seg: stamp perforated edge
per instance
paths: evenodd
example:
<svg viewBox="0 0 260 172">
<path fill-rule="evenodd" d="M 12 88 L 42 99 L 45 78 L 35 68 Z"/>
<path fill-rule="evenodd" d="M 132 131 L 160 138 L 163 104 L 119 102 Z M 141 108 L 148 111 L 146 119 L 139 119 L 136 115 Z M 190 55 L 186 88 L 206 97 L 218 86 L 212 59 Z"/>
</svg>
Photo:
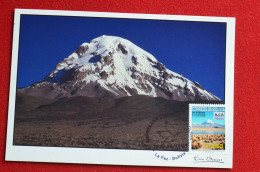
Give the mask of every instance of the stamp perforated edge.
<svg viewBox="0 0 260 172">
<path fill-rule="evenodd" d="M 215 155 L 220 153 L 221 154 L 225 154 L 227 149 L 228 149 L 228 147 L 226 144 L 225 150 L 201 150 L 191 149 L 192 132 L 192 109 L 191 111 L 192 106 L 199 106 L 206 107 L 210 106 L 215 107 L 225 107 L 225 112 L 226 110 L 226 105 L 224 104 L 214 104 L 198 103 L 189 103 L 189 153 L 198 153 L 198 152 L 207 154 L 211 154 L 211 153 Z M 225 128 L 225 138 L 226 136 L 226 126 Z M 226 125 L 226 118 L 225 120 L 225 127 Z M 226 137 L 225 140 L 227 139 Z M 226 143 L 227 145 L 227 142 Z"/>
</svg>

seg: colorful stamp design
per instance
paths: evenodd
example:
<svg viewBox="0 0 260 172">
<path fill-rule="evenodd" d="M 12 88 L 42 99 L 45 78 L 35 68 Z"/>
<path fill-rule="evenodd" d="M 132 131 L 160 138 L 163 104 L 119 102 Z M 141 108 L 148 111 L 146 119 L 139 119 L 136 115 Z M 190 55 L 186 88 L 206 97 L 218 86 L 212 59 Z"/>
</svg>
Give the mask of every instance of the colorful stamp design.
<svg viewBox="0 0 260 172">
<path fill-rule="evenodd" d="M 225 107 L 222 105 L 190 105 L 190 112 L 192 133 L 191 136 L 191 149 L 193 150 L 197 149 L 204 150 L 225 150 Z"/>
</svg>

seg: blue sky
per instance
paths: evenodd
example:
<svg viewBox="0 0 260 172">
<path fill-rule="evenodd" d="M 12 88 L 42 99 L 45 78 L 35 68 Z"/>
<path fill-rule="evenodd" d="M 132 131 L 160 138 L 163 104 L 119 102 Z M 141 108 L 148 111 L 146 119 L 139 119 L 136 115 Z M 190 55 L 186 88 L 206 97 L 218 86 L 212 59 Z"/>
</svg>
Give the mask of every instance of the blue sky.
<svg viewBox="0 0 260 172">
<path fill-rule="evenodd" d="M 84 42 L 89 42 L 93 39 L 102 35 L 118 36 L 127 39 L 153 55 L 169 69 L 180 74 L 192 81 L 197 81 L 206 89 L 210 91 L 215 95 L 224 100 L 225 55 L 226 23 L 195 22 L 179 21 L 138 20 L 136 19 L 118 19 L 100 18 L 78 17 L 48 16 L 26 15 L 22 15 L 21 18 L 18 74 L 17 87 L 24 87 L 40 80 L 50 73 L 59 62 L 76 50 L 78 46 Z"/>
<path fill-rule="evenodd" d="M 214 112 L 212 111 L 207 111 L 206 110 L 205 115 L 204 117 L 200 116 L 199 117 L 194 115 L 193 113 L 192 118 L 192 125 L 200 124 L 208 120 L 209 119 L 214 122 L 218 124 L 225 125 L 225 120 L 214 120 Z M 192 112 L 195 113 L 197 112 Z"/>
</svg>

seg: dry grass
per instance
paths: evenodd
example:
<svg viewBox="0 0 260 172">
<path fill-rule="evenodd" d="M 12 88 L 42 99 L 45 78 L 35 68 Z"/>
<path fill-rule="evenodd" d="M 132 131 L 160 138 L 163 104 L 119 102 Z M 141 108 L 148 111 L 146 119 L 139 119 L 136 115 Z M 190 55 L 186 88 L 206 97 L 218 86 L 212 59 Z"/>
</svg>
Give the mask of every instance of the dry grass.
<svg viewBox="0 0 260 172">
<path fill-rule="evenodd" d="M 215 131 L 225 131 L 225 128 L 194 128 L 193 126 L 192 130 L 202 130 Z"/>
<path fill-rule="evenodd" d="M 72 147 L 101 148 L 139 149 L 160 150 L 180 150 L 184 151 L 187 150 L 187 141 L 185 138 L 187 133 L 183 132 L 184 129 L 181 125 L 186 125 L 180 121 L 179 126 L 173 127 L 165 121 L 178 123 L 175 118 L 166 118 L 158 119 L 150 128 L 152 118 L 142 120 L 127 124 L 121 123 L 117 121 L 70 121 L 41 122 L 28 122 L 16 123 L 15 130 L 14 144 L 17 145 L 43 146 Z"/>
<path fill-rule="evenodd" d="M 16 110 L 14 134 L 14 145 L 41 146 L 66 147 L 102 148 L 115 149 L 134 149 L 157 150 L 188 151 L 188 104 L 175 102 L 159 98 L 155 98 L 139 96 L 137 97 L 128 97 L 117 100 L 88 98 L 82 97 L 76 97 L 68 99 L 62 99 L 50 104 L 39 106 L 33 110 L 27 107 L 29 103 L 18 102 L 20 109 L 18 107 Z"/>
<path fill-rule="evenodd" d="M 224 150 L 225 148 L 225 134 L 200 134 L 196 135 L 192 135 L 192 149 L 197 149 L 214 150 Z M 218 146 L 220 147 L 217 147 Z"/>
</svg>

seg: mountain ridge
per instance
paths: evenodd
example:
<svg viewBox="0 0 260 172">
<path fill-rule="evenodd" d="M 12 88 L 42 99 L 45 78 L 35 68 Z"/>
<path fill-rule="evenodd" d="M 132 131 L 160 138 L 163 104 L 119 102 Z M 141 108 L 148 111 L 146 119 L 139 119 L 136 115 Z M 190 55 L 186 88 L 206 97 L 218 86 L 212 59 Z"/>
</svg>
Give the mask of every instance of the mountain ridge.
<svg viewBox="0 0 260 172">
<path fill-rule="evenodd" d="M 213 122 L 213 121 L 209 119 L 204 122 L 200 124 L 194 124 L 193 127 L 204 128 L 225 128 L 225 125 L 219 124 L 215 122 Z"/>
<path fill-rule="evenodd" d="M 30 95 L 56 99 L 64 97 L 82 96 L 95 97 L 112 97 L 116 98 L 120 97 L 138 95 L 146 95 L 154 97 L 161 97 L 172 100 L 185 101 L 203 100 L 216 101 L 220 101 L 220 99 L 205 89 L 197 82 L 193 82 L 184 77 L 180 74 L 174 72 L 166 68 L 164 64 L 160 63 L 154 56 L 127 40 L 119 37 L 102 35 L 102 36 L 94 39 L 88 43 L 84 43 L 79 46 L 76 51 L 56 65 L 55 69 L 47 76 L 42 80 L 31 85 L 29 87 L 18 89 L 18 92 Z"/>
</svg>

